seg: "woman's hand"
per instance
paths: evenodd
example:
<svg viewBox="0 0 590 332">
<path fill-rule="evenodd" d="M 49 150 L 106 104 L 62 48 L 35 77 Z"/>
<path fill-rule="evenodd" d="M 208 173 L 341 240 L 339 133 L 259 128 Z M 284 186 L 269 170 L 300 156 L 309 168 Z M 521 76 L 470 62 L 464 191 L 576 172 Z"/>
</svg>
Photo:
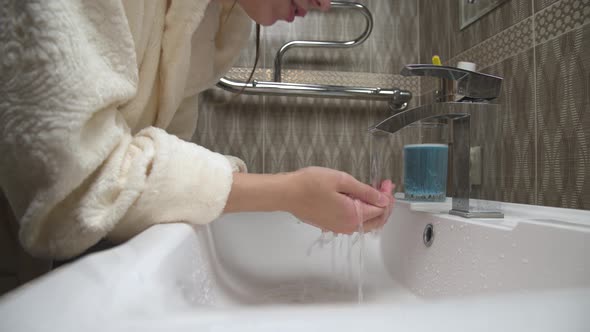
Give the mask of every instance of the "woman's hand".
<svg viewBox="0 0 590 332">
<path fill-rule="evenodd" d="M 365 232 L 382 227 L 391 213 L 394 201 L 392 194 L 393 186 L 391 181 L 387 180 L 382 183 L 380 191 L 358 181 L 348 174 L 330 169 L 317 167 L 308 167 L 292 173 L 290 193 L 291 197 L 288 211 L 307 223 L 314 225 L 324 230 L 347 234 L 357 231 L 361 222 Z"/>
<path fill-rule="evenodd" d="M 267 211 L 288 211 L 303 221 L 327 231 L 349 234 L 358 230 L 361 223 L 365 232 L 382 227 L 391 213 L 394 201 L 392 194 L 393 186 L 390 180 L 382 182 L 380 191 L 358 181 L 348 174 L 327 168 L 309 167 L 291 173 L 273 174 L 251 174 L 235 173 L 231 191 L 228 198 L 224 212 Z"/>
</svg>

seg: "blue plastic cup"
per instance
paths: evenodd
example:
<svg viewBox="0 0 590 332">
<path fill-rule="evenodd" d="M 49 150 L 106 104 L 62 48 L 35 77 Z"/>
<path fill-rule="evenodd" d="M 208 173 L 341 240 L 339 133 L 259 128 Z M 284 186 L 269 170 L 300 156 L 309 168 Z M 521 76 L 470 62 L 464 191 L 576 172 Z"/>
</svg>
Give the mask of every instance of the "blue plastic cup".
<svg viewBox="0 0 590 332">
<path fill-rule="evenodd" d="M 419 201 L 438 202 L 445 201 L 446 197 L 447 174 L 448 162 L 448 146 L 443 144 L 414 144 L 404 146 L 404 176 L 405 198 L 411 201 Z"/>
</svg>

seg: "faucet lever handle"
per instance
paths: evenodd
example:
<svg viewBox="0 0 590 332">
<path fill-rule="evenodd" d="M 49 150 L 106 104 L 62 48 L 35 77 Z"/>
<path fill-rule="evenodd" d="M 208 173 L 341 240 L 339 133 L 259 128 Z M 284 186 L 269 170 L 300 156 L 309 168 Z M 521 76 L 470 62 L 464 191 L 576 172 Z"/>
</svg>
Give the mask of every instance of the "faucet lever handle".
<svg viewBox="0 0 590 332">
<path fill-rule="evenodd" d="M 406 66 L 401 70 L 401 75 L 406 76 L 423 76 L 436 77 L 447 80 L 457 81 L 457 93 L 465 97 L 470 100 L 491 100 L 495 99 L 500 95 L 502 78 L 497 76 L 471 71 L 454 67 L 423 64 L 411 64 Z"/>
</svg>

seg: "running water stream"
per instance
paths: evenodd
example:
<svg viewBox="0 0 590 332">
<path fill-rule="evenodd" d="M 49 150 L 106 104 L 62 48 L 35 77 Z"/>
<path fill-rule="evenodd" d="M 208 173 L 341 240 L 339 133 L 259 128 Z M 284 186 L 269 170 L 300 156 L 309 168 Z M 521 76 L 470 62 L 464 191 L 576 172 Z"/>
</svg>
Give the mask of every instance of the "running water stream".
<svg viewBox="0 0 590 332">
<path fill-rule="evenodd" d="M 347 248 L 346 255 L 347 266 L 346 267 L 346 280 L 350 282 L 354 279 L 353 274 L 354 267 L 353 262 L 353 252 L 358 242 L 358 264 L 357 287 L 357 298 L 359 304 L 363 303 L 364 297 L 364 292 L 363 290 L 365 278 L 364 273 L 365 265 L 365 236 L 362 221 L 362 208 L 360 200 L 354 199 L 354 203 L 358 218 L 358 228 L 357 233 L 350 235 L 346 235 Z M 370 158 L 370 182 L 373 187 L 378 188 L 383 179 L 383 173 L 382 156 L 387 145 L 387 140 L 389 136 L 376 131 L 374 132 L 369 131 L 371 145 Z M 310 256 L 315 247 L 323 248 L 327 244 L 331 244 L 331 272 L 335 279 L 331 289 L 337 291 L 336 276 L 339 272 L 337 267 L 337 263 L 338 256 L 343 257 L 342 245 L 345 235 L 338 237 L 335 233 L 322 232 L 319 238 L 311 244 L 307 251 L 307 255 Z M 377 237 L 379 232 L 376 230 L 373 232 Z M 339 241 L 339 250 L 337 250 L 337 241 Z"/>
<path fill-rule="evenodd" d="M 339 235 L 329 232 L 322 232 L 318 239 L 313 242 L 309 247 L 307 251 L 308 256 L 312 255 L 316 247 L 319 250 L 327 249 L 327 245 L 330 244 L 330 257 L 331 273 L 334 277 L 334 280 L 330 287 L 332 292 L 338 293 L 340 291 L 336 276 L 341 272 L 342 268 L 339 269 L 340 258 L 346 257 L 346 264 L 345 269 L 347 272 L 346 280 L 352 282 L 354 278 L 353 277 L 354 264 L 357 262 L 353 260 L 353 253 L 358 246 L 358 262 L 357 287 L 357 300 L 359 304 L 363 302 L 364 292 L 363 293 L 364 278 L 365 235 L 363 231 L 363 227 L 360 223 L 357 234 L 349 235 Z M 347 246 L 345 254 L 343 246 L 344 237 L 346 237 Z M 305 291 L 305 282 L 304 281 L 303 287 Z"/>
</svg>

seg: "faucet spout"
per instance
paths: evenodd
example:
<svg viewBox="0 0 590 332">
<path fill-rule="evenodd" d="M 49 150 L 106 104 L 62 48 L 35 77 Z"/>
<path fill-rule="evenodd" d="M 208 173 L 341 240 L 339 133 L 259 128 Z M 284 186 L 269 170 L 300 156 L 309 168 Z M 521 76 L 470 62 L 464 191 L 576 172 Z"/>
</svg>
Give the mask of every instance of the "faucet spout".
<svg viewBox="0 0 590 332">
<path fill-rule="evenodd" d="M 391 116 L 368 129 L 373 132 L 378 131 L 386 132 L 392 134 L 400 130 L 409 125 L 422 120 L 441 118 L 454 119 L 469 116 L 471 108 L 475 105 L 479 108 L 483 109 L 494 108 L 495 105 L 486 103 L 471 103 L 449 102 L 442 103 L 435 103 L 417 107 L 397 113 Z"/>
<path fill-rule="evenodd" d="M 469 218 L 503 218 L 503 213 L 495 211 L 474 211 L 469 204 L 471 186 L 469 177 L 470 171 L 470 127 L 471 115 L 475 112 L 489 112 L 497 110 L 499 106 L 495 104 L 485 103 L 441 102 L 421 106 L 400 112 L 369 128 L 370 132 L 374 134 L 387 133 L 392 134 L 411 124 L 422 120 L 435 119 L 446 119 L 450 127 L 450 143 L 449 151 L 451 155 L 449 159 L 452 165 L 449 169 L 451 173 L 452 205 L 451 214 Z"/>
</svg>

